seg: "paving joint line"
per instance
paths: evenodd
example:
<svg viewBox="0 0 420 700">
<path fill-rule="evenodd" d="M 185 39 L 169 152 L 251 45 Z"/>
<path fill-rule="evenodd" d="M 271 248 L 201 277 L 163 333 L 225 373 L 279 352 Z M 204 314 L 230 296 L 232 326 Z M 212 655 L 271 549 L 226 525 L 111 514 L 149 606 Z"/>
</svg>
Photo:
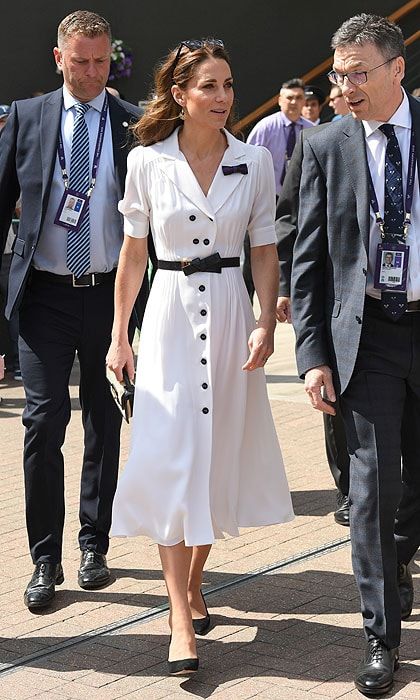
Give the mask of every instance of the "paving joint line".
<svg viewBox="0 0 420 700">
<path fill-rule="evenodd" d="M 13 661 L 0 664 L 0 678 L 18 671 L 22 667 L 32 662 L 55 654 L 67 649 L 75 647 L 93 639 L 98 638 L 106 634 L 117 634 L 120 630 L 146 623 L 153 619 L 161 617 L 167 613 L 170 606 L 166 603 L 143 612 L 83 633 L 28 655 L 17 658 Z M 205 592 L 205 597 L 229 589 L 238 587 L 267 574 L 283 569 L 301 562 L 310 560 L 345 547 L 350 543 L 350 535 L 327 543 L 284 559 L 272 564 L 264 566 L 233 578 L 227 582 L 207 588 Z"/>
</svg>

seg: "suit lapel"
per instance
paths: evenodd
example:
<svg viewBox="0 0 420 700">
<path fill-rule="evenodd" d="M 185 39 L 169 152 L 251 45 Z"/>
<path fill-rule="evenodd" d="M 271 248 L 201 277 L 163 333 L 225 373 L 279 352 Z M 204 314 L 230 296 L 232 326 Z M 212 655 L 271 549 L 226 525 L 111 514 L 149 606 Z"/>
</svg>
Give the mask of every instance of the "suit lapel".
<svg viewBox="0 0 420 700">
<path fill-rule="evenodd" d="M 43 105 L 41 113 L 40 134 L 42 173 L 42 199 L 43 203 L 47 201 L 54 171 L 57 154 L 58 131 L 61 123 L 62 106 L 63 100 L 62 87 L 49 95 Z"/>
<path fill-rule="evenodd" d="M 370 206 L 368 176 L 368 170 L 364 130 L 361 122 L 353 119 L 353 117 L 347 117 L 343 129 L 343 138 L 340 144 L 341 153 L 346 166 L 348 176 L 355 194 L 358 224 L 361 232 L 366 251 L 369 250 L 370 214 L 369 208 Z"/>
</svg>

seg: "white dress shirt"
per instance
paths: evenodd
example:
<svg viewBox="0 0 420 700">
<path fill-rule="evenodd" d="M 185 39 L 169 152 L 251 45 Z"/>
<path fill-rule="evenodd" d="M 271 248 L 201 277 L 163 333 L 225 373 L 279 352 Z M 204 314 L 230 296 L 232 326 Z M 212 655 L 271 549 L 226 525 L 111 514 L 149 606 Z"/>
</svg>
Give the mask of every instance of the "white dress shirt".
<svg viewBox="0 0 420 700">
<path fill-rule="evenodd" d="M 107 120 L 95 187 L 89 202 L 90 230 L 90 255 L 91 263 L 87 272 L 108 272 L 116 267 L 123 237 L 122 226 L 122 219 L 117 209 L 118 197 L 113 154 L 111 125 L 108 111 Z M 67 249 L 67 229 L 53 223 L 64 191 L 64 184 L 57 154 L 46 214 L 33 260 L 34 268 L 63 275 L 71 274 L 66 265 Z M 67 173 L 71 173 L 71 150 L 75 113 L 74 106 L 77 101 L 63 85 L 63 101 L 61 125 Z M 87 111 L 85 118 L 89 133 L 90 171 L 92 170 L 93 157 L 98 133 L 100 116 L 105 96 L 105 89 L 98 96 L 89 102 L 92 108 Z"/>
<path fill-rule="evenodd" d="M 381 216 L 384 212 L 385 186 L 385 157 L 387 142 L 387 137 L 378 129 L 384 122 L 371 120 L 362 122 L 365 130 L 368 164 L 371 174 Z M 420 202 L 418 170 L 416 166 L 412 206 L 411 223 L 409 227 L 406 243 L 410 246 L 407 285 L 407 301 L 420 300 Z M 388 122 L 394 126 L 402 157 L 402 163 L 404 206 L 405 201 L 412 121 L 408 98 L 403 90 L 403 101 Z M 367 295 L 377 298 L 381 298 L 381 290 L 375 289 L 373 285 L 375 267 L 376 263 L 377 247 L 381 240 L 380 232 L 371 206 L 370 209 L 369 262 L 367 280 Z"/>
</svg>

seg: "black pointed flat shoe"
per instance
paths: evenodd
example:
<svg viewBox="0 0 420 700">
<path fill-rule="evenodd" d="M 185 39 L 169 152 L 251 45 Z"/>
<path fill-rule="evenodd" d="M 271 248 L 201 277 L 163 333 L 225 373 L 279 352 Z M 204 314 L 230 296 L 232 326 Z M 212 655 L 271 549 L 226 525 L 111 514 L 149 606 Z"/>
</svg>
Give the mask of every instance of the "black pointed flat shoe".
<svg viewBox="0 0 420 700">
<path fill-rule="evenodd" d="M 195 634 L 203 636 L 209 631 L 211 624 L 211 620 L 203 594 L 201 590 L 200 591 L 205 608 L 206 612 L 206 616 L 202 618 L 194 619 L 192 621 Z"/>
</svg>

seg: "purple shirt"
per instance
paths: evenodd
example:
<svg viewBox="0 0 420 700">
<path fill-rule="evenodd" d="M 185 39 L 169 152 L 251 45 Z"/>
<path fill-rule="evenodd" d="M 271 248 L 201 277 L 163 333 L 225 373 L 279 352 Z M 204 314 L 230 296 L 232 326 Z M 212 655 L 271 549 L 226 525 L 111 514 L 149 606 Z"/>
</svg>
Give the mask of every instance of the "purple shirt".
<svg viewBox="0 0 420 700">
<path fill-rule="evenodd" d="M 287 157 L 286 151 L 286 147 L 288 132 L 288 127 L 292 122 L 280 111 L 261 119 L 254 127 L 247 138 L 247 143 L 265 146 L 271 153 L 273 160 L 275 176 L 276 195 L 280 193 L 282 187 L 281 182 L 281 178 Z M 314 126 L 312 122 L 301 117 L 295 122 L 296 140 L 297 140 L 302 129 Z"/>
</svg>

